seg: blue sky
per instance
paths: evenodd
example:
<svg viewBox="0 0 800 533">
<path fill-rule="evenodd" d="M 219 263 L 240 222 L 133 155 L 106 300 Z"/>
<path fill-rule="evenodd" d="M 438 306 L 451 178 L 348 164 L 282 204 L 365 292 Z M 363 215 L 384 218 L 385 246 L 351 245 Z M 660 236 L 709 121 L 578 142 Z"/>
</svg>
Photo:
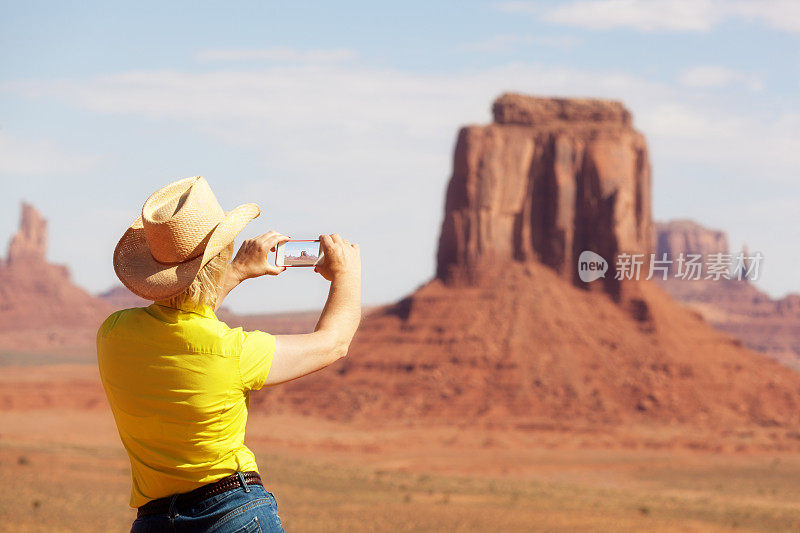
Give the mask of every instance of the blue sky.
<svg viewBox="0 0 800 533">
<path fill-rule="evenodd" d="M 383 303 L 401 297 L 431 277 L 455 135 L 462 124 L 489 122 L 491 100 L 506 91 L 544 95 L 605 97 L 622 100 L 634 114 L 635 125 L 648 137 L 653 167 L 654 209 L 657 219 L 688 217 L 729 233 L 734 250 L 744 243 L 765 256 L 759 285 L 776 297 L 800 289 L 795 271 L 800 262 L 797 204 L 800 200 L 800 3 L 792 1 L 724 0 L 587 0 L 556 2 L 405 2 L 392 5 L 369 2 L 169 2 L 0 2 L 0 236 L 9 237 L 18 223 L 20 199 L 34 203 L 50 221 L 50 260 L 70 265 L 75 281 L 95 293 L 116 284 L 110 257 L 115 243 L 153 190 L 179 177 L 204 174 L 226 210 L 250 200 L 259 203 L 263 214 L 243 231 L 242 238 L 274 229 L 301 239 L 336 230 L 362 246 L 365 303 Z M 249 280 L 227 300 L 237 312 L 319 308 L 327 285 L 308 271 L 291 271 L 273 279 Z"/>
</svg>

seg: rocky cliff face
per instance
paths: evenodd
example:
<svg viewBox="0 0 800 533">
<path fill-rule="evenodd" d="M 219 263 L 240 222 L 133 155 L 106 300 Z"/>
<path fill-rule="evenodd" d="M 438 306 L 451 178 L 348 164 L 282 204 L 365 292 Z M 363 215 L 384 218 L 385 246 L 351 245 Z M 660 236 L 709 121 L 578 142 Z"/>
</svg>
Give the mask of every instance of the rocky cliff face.
<svg viewBox="0 0 800 533">
<path fill-rule="evenodd" d="M 45 262 L 47 230 L 45 220 L 32 205 L 23 202 L 21 208 L 21 217 L 19 230 L 12 238 L 8 248 L 7 261 L 8 265 L 31 263 L 41 263 Z"/>
<path fill-rule="evenodd" d="M 764 353 L 788 366 L 800 370 L 800 343 L 798 335 L 800 331 L 800 295 L 794 294 L 775 300 L 745 278 L 726 280 L 682 280 L 673 276 L 665 280 L 655 277 L 661 287 L 672 297 L 696 310 L 713 326 L 739 339 L 750 348 Z M 655 224 L 658 258 L 666 254 L 668 259 L 674 260 L 681 254 L 701 254 L 704 259 L 715 253 L 730 254 L 727 234 L 723 231 L 710 229 L 690 220 L 676 220 Z"/>
<path fill-rule="evenodd" d="M 656 237 L 656 254 L 659 259 L 666 253 L 669 259 L 674 259 L 682 253 L 686 255 L 691 254 L 699 254 L 705 257 L 717 253 L 729 253 L 729 247 L 727 235 L 725 232 L 704 227 L 691 220 L 673 220 L 666 222 L 656 222 L 654 226 Z"/>
<path fill-rule="evenodd" d="M 23 203 L 19 229 L 10 241 L 7 258 L 0 263 L 0 349 L 20 351 L 39 350 L 77 342 L 84 344 L 91 339 L 102 321 L 111 311 L 111 307 L 92 296 L 71 282 L 69 271 L 65 266 L 46 262 L 46 221 L 33 206 Z"/>
<path fill-rule="evenodd" d="M 608 260 L 612 269 L 603 282 L 605 291 L 618 299 L 621 290 L 613 275 L 613 259 L 619 252 L 650 253 L 653 249 L 650 203 L 650 167 L 645 138 L 631 126 L 631 114 L 617 101 L 535 98 L 507 93 L 496 100 L 493 107 L 494 122 L 486 126 L 467 126 L 459 132 L 454 156 L 453 173 L 447 190 L 444 220 L 439 243 L 437 277 L 446 283 L 476 284 L 508 263 L 539 262 L 553 269 L 564 279 L 586 288 L 576 277 L 576 261 L 582 250 L 592 250 Z"/>
</svg>

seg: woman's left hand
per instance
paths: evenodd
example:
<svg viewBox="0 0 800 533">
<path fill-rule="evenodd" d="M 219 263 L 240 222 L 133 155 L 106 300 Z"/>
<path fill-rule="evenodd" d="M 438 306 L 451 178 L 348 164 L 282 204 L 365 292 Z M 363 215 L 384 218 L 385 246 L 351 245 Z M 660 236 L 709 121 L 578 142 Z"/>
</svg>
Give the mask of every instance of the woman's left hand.
<svg viewBox="0 0 800 533">
<path fill-rule="evenodd" d="M 275 231 L 269 231 L 269 232 L 250 239 L 245 240 L 231 263 L 231 267 L 238 275 L 242 281 L 254 277 L 265 275 L 276 275 L 284 271 L 287 267 L 279 267 L 268 262 L 268 253 L 275 250 L 277 244 L 290 240 L 290 238 Z"/>
</svg>

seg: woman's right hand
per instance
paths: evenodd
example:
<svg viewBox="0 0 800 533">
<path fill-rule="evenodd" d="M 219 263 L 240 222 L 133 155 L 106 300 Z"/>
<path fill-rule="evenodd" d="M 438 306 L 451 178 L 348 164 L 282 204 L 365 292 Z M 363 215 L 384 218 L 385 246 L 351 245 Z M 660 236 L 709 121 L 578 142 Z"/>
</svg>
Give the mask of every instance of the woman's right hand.
<svg viewBox="0 0 800 533">
<path fill-rule="evenodd" d="M 327 281 L 333 281 L 337 276 L 351 274 L 360 277 L 361 265 L 360 252 L 358 244 L 352 244 L 342 238 L 338 233 L 327 235 L 321 235 L 319 236 L 321 250 L 323 254 L 322 260 L 315 266 L 314 271 L 320 273 Z"/>
<path fill-rule="evenodd" d="M 265 275 L 276 275 L 284 271 L 287 267 L 278 267 L 268 262 L 268 252 L 275 251 L 277 244 L 290 240 L 290 238 L 275 231 L 269 231 L 269 232 L 250 239 L 245 240 L 231 263 L 231 267 L 236 271 L 242 281 L 249 278 Z"/>
</svg>

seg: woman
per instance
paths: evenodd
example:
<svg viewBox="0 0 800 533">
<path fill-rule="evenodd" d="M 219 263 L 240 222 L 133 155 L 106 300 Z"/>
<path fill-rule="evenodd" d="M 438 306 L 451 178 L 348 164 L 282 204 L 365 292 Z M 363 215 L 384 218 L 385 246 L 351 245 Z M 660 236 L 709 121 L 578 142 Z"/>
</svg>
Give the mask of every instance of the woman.
<svg viewBox="0 0 800 533">
<path fill-rule="evenodd" d="M 360 320 L 360 250 L 336 234 L 320 236 L 323 259 L 314 269 L 331 283 L 328 298 L 314 332 L 301 335 L 276 335 L 227 327 L 214 313 L 228 293 L 245 279 L 281 273 L 284 269 L 267 263 L 267 254 L 288 237 L 273 231 L 245 241 L 232 261 L 233 240 L 249 221 L 261 214 L 257 204 L 245 204 L 229 212 L 223 211 L 204 177 L 181 179 L 156 191 L 144 204 L 141 214 L 118 242 L 113 259 L 116 275 L 132 292 L 154 302 L 151 306 L 117 311 L 107 318 L 96 335 L 99 372 L 124 446 L 128 453 L 132 472 L 131 506 L 139 508 L 131 532 L 169 531 L 282 531 L 275 498 L 263 485 L 253 453 L 243 444 L 249 391 L 282 383 L 321 369 L 345 355 Z"/>
</svg>

